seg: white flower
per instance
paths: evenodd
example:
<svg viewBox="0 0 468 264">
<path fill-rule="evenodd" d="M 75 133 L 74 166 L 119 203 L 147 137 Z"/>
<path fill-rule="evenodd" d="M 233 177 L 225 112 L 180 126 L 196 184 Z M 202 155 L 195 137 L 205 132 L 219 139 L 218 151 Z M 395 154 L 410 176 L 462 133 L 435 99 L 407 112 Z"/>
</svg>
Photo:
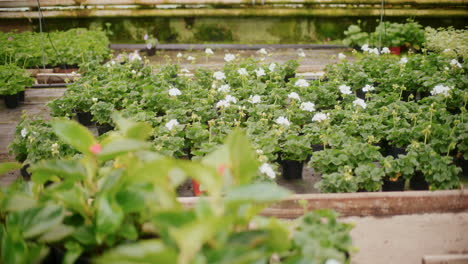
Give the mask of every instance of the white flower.
<svg viewBox="0 0 468 264">
<path fill-rule="evenodd" d="M 409 60 L 405 57 L 402 57 L 399 62 L 401 64 L 406 64 L 408 61 Z"/>
<path fill-rule="evenodd" d="M 452 59 L 450 62 L 450 65 L 454 67 L 462 68 L 462 66 L 456 59 Z"/>
<path fill-rule="evenodd" d="M 321 122 L 325 120 L 329 119 L 329 114 L 327 113 L 328 114 L 322 113 L 317 113 L 313 116 L 312 121 L 315 122 Z"/>
<path fill-rule="evenodd" d="M 340 60 L 345 60 L 347 56 L 342 53 L 340 53 L 339 52 L 338 57 Z"/>
<path fill-rule="evenodd" d="M 128 57 L 130 62 L 131 61 L 137 60 L 141 61 L 142 59 L 138 52 L 138 50 L 133 51 L 135 52 L 129 54 Z"/>
<path fill-rule="evenodd" d="M 249 102 L 253 104 L 260 103 L 261 101 L 261 96 L 257 95 L 252 96 L 251 94 L 248 100 Z"/>
<path fill-rule="evenodd" d="M 225 54 L 224 59 L 226 62 L 229 62 L 234 60 L 235 59 L 235 55 L 233 54 L 227 53 L 229 54 Z"/>
<path fill-rule="evenodd" d="M 363 108 L 364 110 L 367 106 L 367 105 L 363 99 L 359 98 L 357 98 L 357 99 L 353 101 L 353 105 L 356 107 L 359 106 Z"/>
<path fill-rule="evenodd" d="M 290 126 L 290 124 L 289 120 L 285 117 L 281 116 L 282 117 L 278 117 L 276 120 L 276 123 L 280 125 L 286 126 Z"/>
<path fill-rule="evenodd" d="M 269 164 L 265 163 L 264 163 L 259 167 L 260 172 L 268 176 L 269 178 L 274 179 L 276 178 L 276 175 L 273 169 Z"/>
<path fill-rule="evenodd" d="M 431 92 L 431 95 L 435 95 L 442 94 L 445 96 L 448 96 L 451 89 L 450 87 L 439 84 L 434 87 Z"/>
<path fill-rule="evenodd" d="M 94 103 L 98 102 L 98 98 L 93 97 L 92 100 Z"/>
<path fill-rule="evenodd" d="M 296 81 L 294 85 L 298 87 L 309 87 L 309 83 L 304 79 L 300 79 Z"/>
<path fill-rule="evenodd" d="M 342 94 L 350 94 L 352 93 L 350 87 L 346 85 L 340 85 L 338 88 Z"/>
<path fill-rule="evenodd" d="M 328 260 L 324 263 L 327 264 L 343 264 L 339 261 L 334 259 L 326 259 Z"/>
<path fill-rule="evenodd" d="M 169 95 L 172 96 L 177 96 L 182 94 L 180 90 L 176 88 L 173 88 L 169 89 Z"/>
<path fill-rule="evenodd" d="M 206 54 L 209 55 L 213 55 L 214 53 L 212 49 L 210 48 L 206 48 L 205 51 Z"/>
<path fill-rule="evenodd" d="M 364 44 L 361 48 L 361 50 L 365 52 L 369 50 L 369 45 L 368 44 Z"/>
<path fill-rule="evenodd" d="M 268 53 L 264 48 L 261 48 L 261 49 L 257 51 L 257 53 L 265 55 L 269 54 Z"/>
<path fill-rule="evenodd" d="M 451 52 L 451 49 L 447 49 L 449 48 L 445 49 L 444 48 L 443 53 Z"/>
<path fill-rule="evenodd" d="M 226 78 L 225 74 L 223 72 L 219 71 L 218 71 L 214 73 L 213 76 L 214 78 L 218 80 L 222 80 Z"/>
<path fill-rule="evenodd" d="M 311 102 L 303 102 L 302 104 L 301 102 L 300 108 L 301 110 L 311 112 L 315 111 L 315 104 Z"/>
<path fill-rule="evenodd" d="M 131 72 L 134 76 L 137 72 L 135 70 L 132 70 Z"/>
<path fill-rule="evenodd" d="M 179 121 L 178 123 L 177 119 L 171 119 L 170 121 L 165 124 L 165 126 L 168 130 L 172 130 L 175 126 L 179 125 Z"/>
<path fill-rule="evenodd" d="M 265 70 L 264 72 L 263 68 L 258 68 L 260 69 L 256 69 L 255 72 L 257 77 L 260 77 L 265 75 Z"/>
<path fill-rule="evenodd" d="M 21 131 L 21 136 L 24 138 L 27 136 L 28 132 L 26 128 L 23 128 Z"/>
<path fill-rule="evenodd" d="M 117 64 L 116 63 L 113 59 L 110 63 L 113 65 Z"/>
<path fill-rule="evenodd" d="M 187 60 L 192 61 L 196 60 L 195 59 L 193 56 L 189 56 L 188 55 Z"/>
<path fill-rule="evenodd" d="M 238 72 L 238 74 L 242 76 L 243 75 L 247 76 L 248 74 L 247 70 L 244 68 L 239 68 L 237 72 Z"/>
<path fill-rule="evenodd" d="M 306 54 L 302 51 L 301 50 L 298 54 L 299 57 L 306 57 Z"/>
<path fill-rule="evenodd" d="M 275 70 L 277 65 L 275 63 L 271 63 L 269 66 L 269 70 L 272 72 Z"/>
<path fill-rule="evenodd" d="M 226 108 L 230 106 L 230 103 L 225 100 L 221 100 L 216 104 L 216 108 L 222 108 L 220 107 Z"/>
<path fill-rule="evenodd" d="M 229 103 L 235 103 L 233 104 L 237 103 L 237 99 L 234 97 L 230 95 L 226 95 L 225 97 L 225 101 Z"/>
<path fill-rule="evenodd" d="M 183 57 L 182 53 L 179 52 L 176 56 L 178 57 L 176 58 L 180 58 Z"/>
<path fill-rule="evenodd" d="M 190 71 L 186 68 L 182 68 L 180 71 L 183 73 L 190 73 Z"/>
<path fill-rule="evenodd" d="M 146 48 L 149 49 L 153 48 L 152 47 L 152 45 L 153 44 L 150 43 L 146 44 Z"/>
<path fill-rule="evenodd" d="M 230 91 L 230 87 L 229 84 L 224 84 L 222 85 L 218 88 L 218 92 L 225 92 L 225 93 Z"/>
<path fill-rule="evenodd" d="M 389 54 L 391 51 L 390 52 L 389 48 L 385 47 L 383 49 L 382 47 L 381 53 L 384 54 Z"/>
<path fill-rule="evenodd" d="M 300 101 L 300 99 L 299 95 L 295 92 L 291 92 L 288 96 L 288 98 L 293 99 Z"/>
<path fill-rule="evenodd" d="M 367 51 L 369 54 L 373 54 L 372 53 L 376 55 L 379 55 L 379 52 L 378 48 L 368 48 Z"/>
<path fill-rule="evenodd" d="M 144 38 L 145 41 L 148 40 L 148 34 L 146 34 L 145 33 Z"/>
<path fill-rule="evenodd" d="M 52 154 L 57 155 L 55 154 L 59 154 L 59 147 L 58 143 L 55 143 L 51 145 L 51 150 Z"/>
<path fill-rule="evenodd" d="M 369 92 L 374 90 L 376 89 L 372 86 L 367 84 L 368 85 L 365 85 L 362 89 L 363 92 Z"/>
<path fill-rule="evenodd" d="M 256 152 L 258 155 L 263 155 L 264 154 L 263 150 L 259 149 L 257 149 Z"/>
</svg>

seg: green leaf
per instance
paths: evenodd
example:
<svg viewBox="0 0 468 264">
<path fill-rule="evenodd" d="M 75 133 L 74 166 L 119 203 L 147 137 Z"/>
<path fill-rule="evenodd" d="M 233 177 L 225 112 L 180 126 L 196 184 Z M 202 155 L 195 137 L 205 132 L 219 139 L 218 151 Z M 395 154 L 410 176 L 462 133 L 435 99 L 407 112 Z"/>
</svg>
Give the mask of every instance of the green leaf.
<svg viewBox="0 0 468 264">
<path fill-rule="evenodd" d="M 177 263 L 182 264 L 189 264 L 193 259 L 197 253 L 202 247 L 205 242 L 212 238 L 212 237 L 218 230 L 218 226 L 215 218 L 204 218 L 181 227 L 170 230 L 170 233 L 176 242 L 180 251 Z"/>
<path fill-rule="evenodd" d="M 34 207 L 37 205 L 37 201 L 31 196 L 24 193 L 14 193 L 5 199 L 4 210 L 7 211 L 13 212 L 14 211 L 23 211 Z"/>
<path fill-rule="evenodd" d="M 41 161 L 38 163 L 33 165 L 31 169 L 32 173 L 32 180 L 38 184 L 42 184 L 56 176 L 66 181 L 78 181 L 82 180 L 86 178 L 86 169 L 78 161 L 74 160 L 48 160 L 46 161 Z"/>
<path fill-rule="evenodd" d="M 139 264 L 172 263 L 177 263 L 177 254 L 175 250 L 165 245 L 164 243 L 157 239 L 150 240 L 143 240 L 136 243 L 119 246 L 106 252 L 101 256 L 95 259 L 93 263 L 100 264 L 106 264 L 110 263 L 117 264 Z"/>
<path fill-rule="evenodd" d="M 150 144 L 146 142 L 138 140 L 132 139 L 116 139 L 103 147 L 102 151 L 98 154 L 98 158 L 102 161 L 107 161 L 112 159 L 118 156 L 129 152 L 133 152 L 142 150 L 146 150 L 150 148 Z"/>
<path fill-rule="evenodd" d="M 48 230 L 38 238 L 38 241 L 43 242 L 49 243 L 59 241 L 73 233 L 74 229 L 73 227 L 64 225 L 63 224 L 59 224 L 59 225 L 54 226 Z"/>
<path fill-rule="evenodd" d="M 66 143 L 72 146 L 81 152 L 85 154 L 89 154 L 91 146 L 97 143 L 96 139 L 94 137 L 88 129 L 74 121 L 61 119 L 62 120 L 58 120 L 52 121 L 52 127 L 59 138 Z"/>
<path fill-rule="evenodd" d="M 50 229 L 58 225 L 62 222 L 64 215 L 64 210 L 61 206 L 55 205 L 47 205 L 43 207 L 30 209 L 20 212 L 15 212 L 16 220 L 21 227 L 25 238 L 30 238 L 38 236 L 44 233 Z"/>
<path fill-rule="evenodd" d="M 244 184 L 251 183 L 254 177 L 256 177 L 259 164 L 256 155 L 248 138 L 242 130 L 236 130 L 230 134 L 226 142 L 229 149 L 229 154 L 231 162 L 231 167 L 233 174 L 235 182 L 240 185 Z"/>
<path fill-rule="evenodd" d="M 258 203 L 273 202 L 281 200 L 289 196 L 291 192 L 284 188 L 280 187 L 275 184 L 269 183 L 256 183 L 254 184 L 246 185 L 233 188 L 228 191 L 225 198 L 227 202 L 238 202 L 242 203 L 245 202 L 250 203 L 248 202 Z"/>
<path fill-rule="evenodd" d="M 4 163 L 0 163 L 0 178 L 6 175 L 6 173 L 10 172 L 11 171 L 20 169 L 22 166 L 22 164 L 15 162 L 6 162 Z"/>
<path fill-rule="evenodd" d="M 114 121 L 117 125 L 119 129 L 125 137 L 138 140 L 144 140 L 148 138 L 151 134 L 152 130 L 151 126 L 146 123 L 140 122 L 135 122 L 131 120 L 123 118 L 120 114 L 116 112 L 116 113 L 113 114 L 113 119 Z"/>
<path fill-rule="evenodd" d="M 96 236 L 98 243 L 102 243 L 106 236 L 113 233 L 117 231 L 121 224 L 124 218 L 124 215 L 122 210 L 117 203 L 110 201 L 109 197 L 103 195 L 97 199 L 96 206 L 97 215 L 96 220 Z"/>
<path fill-rule="evenodd" d="M 184 170 L 187 175 L 192 178 L 199 182 L 200 184 L 209 194 L 217 196 L 221 194 L 221 192 L 223 185 L 223 177 L 217 173 L 217 171 L 213 167 L 199 163 L 195 161 L 178 160 L 176 164 L 183 170 Z"/>
</svg>

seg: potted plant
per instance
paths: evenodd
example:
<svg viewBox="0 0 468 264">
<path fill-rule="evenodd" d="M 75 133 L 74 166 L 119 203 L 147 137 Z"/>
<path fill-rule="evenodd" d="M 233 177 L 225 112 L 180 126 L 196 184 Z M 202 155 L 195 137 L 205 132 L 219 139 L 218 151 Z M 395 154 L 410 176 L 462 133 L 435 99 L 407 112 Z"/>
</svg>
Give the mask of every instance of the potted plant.
<svg viewBox="0 0 468 264">
<path fill-rule="evenodd" d="M 113 104 L 108 102 L 98 101 L 91 106 L 90 110 L 91 114 L 93 117 L 93 121 L 95 121 L 97 125 L 98 134 L 101 135 L 113 129 L 112 118 L 111 119 L 112 114 L 115 109 Z"/>
<path fill-rule="evenodd" d="M 9 108 L 15 108 L 19 105 L 20 99 L 24 99 L 24 95 L 25 87 L 30 86 L 33 82 L 33 80 L 25 70 L 13 64 L 7 64 L 5 65 L 0 65 L 0 93 L 4 98 L 5 105 Z"/>
<path fill-rule="evenodd" d="M 158 43 L 158 39 L 156 38 L 152 35 L 145 34 L 144 36 L 144 40 L 146 45 L 146 51 L 148 56 L 154 56 L 156 51 L 156 47 Z"/>
</svg>

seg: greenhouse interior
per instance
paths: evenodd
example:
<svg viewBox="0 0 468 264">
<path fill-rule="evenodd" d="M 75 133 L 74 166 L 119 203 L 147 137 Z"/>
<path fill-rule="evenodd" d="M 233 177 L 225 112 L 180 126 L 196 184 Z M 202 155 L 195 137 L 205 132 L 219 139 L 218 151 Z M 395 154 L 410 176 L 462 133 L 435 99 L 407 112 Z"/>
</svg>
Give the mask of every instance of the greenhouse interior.
<svg viewBox="0 0 468 264">
<path fill-rule="evenodd" d="M 5 264 L 330 264 L 468 264 L 468 185 L 468 2 L 464 0 L 51 0 L 0 0 L 0 263 Z"/>
</svg>

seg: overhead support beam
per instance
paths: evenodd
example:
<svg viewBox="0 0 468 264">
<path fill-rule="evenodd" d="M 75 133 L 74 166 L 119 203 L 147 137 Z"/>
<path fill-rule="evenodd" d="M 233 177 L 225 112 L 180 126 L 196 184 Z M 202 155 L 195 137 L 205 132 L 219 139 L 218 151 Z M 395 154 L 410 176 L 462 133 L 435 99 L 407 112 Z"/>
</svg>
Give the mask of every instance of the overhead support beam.
<svg viewBox="0 0 468 264">
<path fill-rule="evenodd" d="M 66 10 L 47 10 L 42 12 L 45 18 L 95 17 L 186 17 L 184 16 L 199 17 L 224 17 L 241 16 L 245 17 L 260 16 L 279 17 L 302 16 L 318 16 L 339 17 L 346 16 L 350 17 L 371 16 L 380 16 L 381 9 L 377 8 L 373 9 L 365 8 L 319 8 L 315 9 L 307 8 L 232 8 L 190 9 L 185 9 L 88 9 Z M 468 9 L 388 9 L 384 12 L 386 16 L 421 17 L 439 17 L 468 16 Z M 38 18 L 38 12 L 30 11 L 21 12 L 0 12 L 0 19 L 13 19 L 26 18 L 31 19 Z"/>
</svg>

